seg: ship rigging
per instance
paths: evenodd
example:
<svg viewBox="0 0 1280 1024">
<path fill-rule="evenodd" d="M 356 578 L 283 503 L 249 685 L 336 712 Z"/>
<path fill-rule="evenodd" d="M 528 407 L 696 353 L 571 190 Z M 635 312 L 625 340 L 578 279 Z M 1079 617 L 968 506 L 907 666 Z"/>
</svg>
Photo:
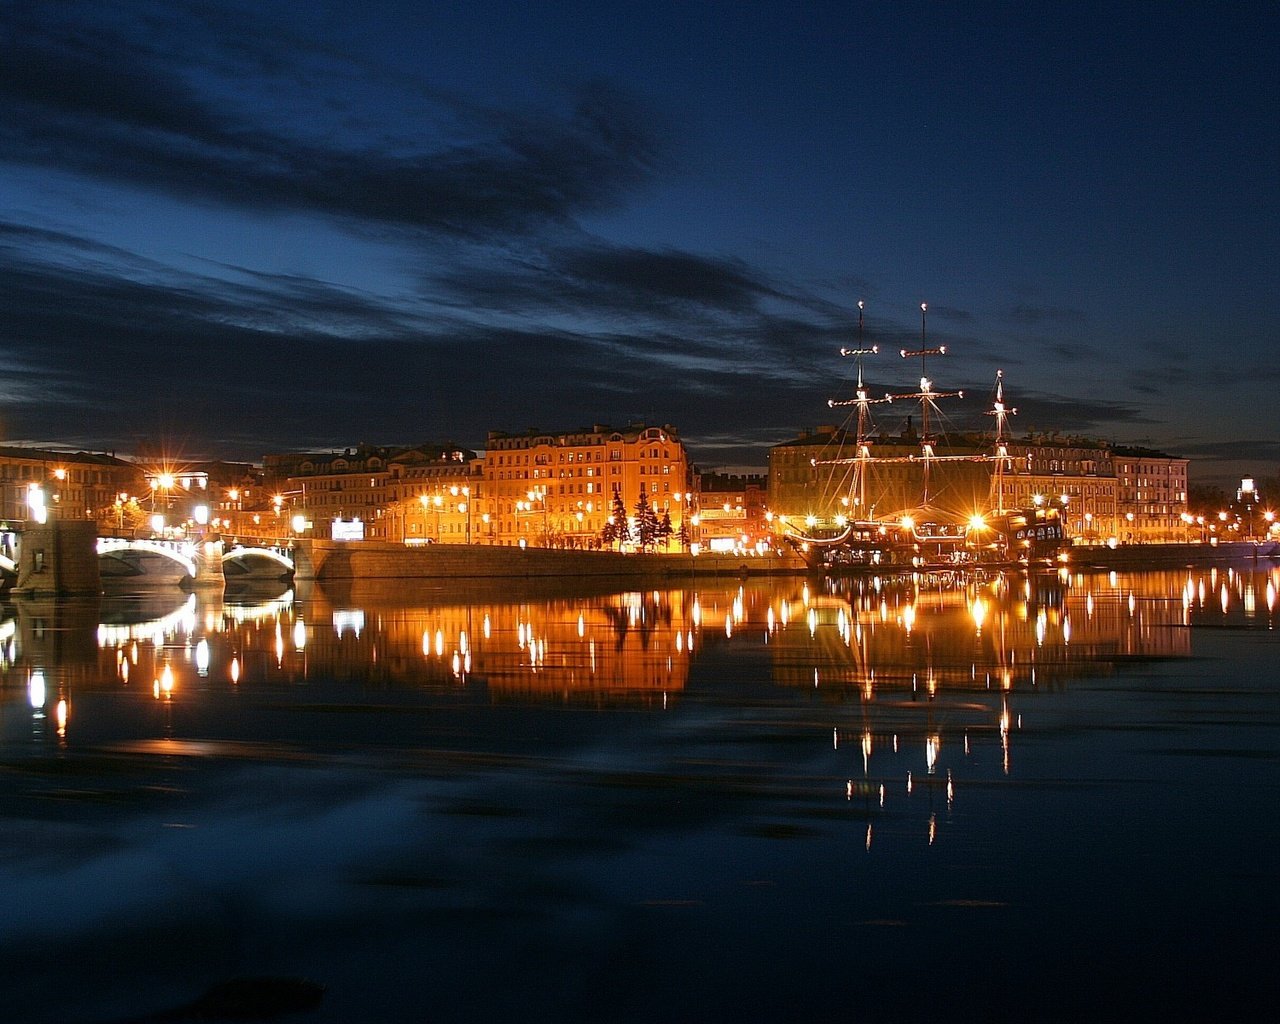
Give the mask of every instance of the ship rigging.
<svg viewBox="0 0 1280 1024">
<path fill-rule="evenodd" d="M 873 397 L 864 375 L 864 358 L 879 354 L 879 346 L 864 343 L 864 302 L 859 301 L 858 346 L 839 350 L 841 355 L 856 360 L 856 380 L 853 398 L 828 400 L 828 407 L 852 410 L 841 438 L 853 427 L 854 453 L 811 459 L 815 480 L 824 483 L 823 503 L 835 515 L 804 517 L 803 528 L 784 517 L 784 537 L 811 567 L 828 571 L 898 565 L 918 568 L 993 565 L 1029 565 L 1058 559 L 1067 546 L 1059 510 L 1041 505 L 1026 509 L 1006 508 L 1004 476 L 1010 469 L 1008 419 L 1018 411 L 1005 403 L 1003 371 L 997 371 L 990 410 L 995 428 L 990 450 L 981 452 L 939 452 L 946 437 L 934 431 L 941 417 L 938 401 L 963 397 L 963 391 L 938 390 L 929 374 L 928 359 L 946 356 L 947 347 L 927 344 L 927 304 L 921 303 L 921 346 L 899 351 L 902 359 L 920 359 L 920 374 L 916 390 Z M 985 512 L 976 508 L 964 515 L 939 504 L 934 469 L 953 463 L 984 463 L 991 467 Z M 913 451 L 887 455 L 883 437 L 874 439 L 873 405 L 913 402 L 919 409 L 920 431 Z M 868 505 L 873 470 L 895 465 L 918 471 L 918 497 L 909 503 L 900 499 L 897 507 L 885 510 L 886 489 L 877 486 Z"/>
</svg>

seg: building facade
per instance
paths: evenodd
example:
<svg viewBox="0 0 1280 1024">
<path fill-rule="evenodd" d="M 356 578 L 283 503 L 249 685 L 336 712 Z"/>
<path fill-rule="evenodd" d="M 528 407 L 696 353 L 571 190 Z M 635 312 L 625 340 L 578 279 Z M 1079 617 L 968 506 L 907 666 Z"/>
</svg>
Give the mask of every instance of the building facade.
<svg viewBox="0 0 1280 1024">
<path fill-rule="evenodd" d="M 1105 543 L 1118 535 L 1117 481 L 1112 451 L 1107 444 L 1082 439 L 1030 438 L 1007 443 L 1008 454 L 998 486 L 1006 507 L 1025 508 L 1041 502 L 1052 502 L 1060 507 L 1066 534 L 1078 543 Z"/>
<path fill-rule="evenodd" d="M 50 514 L 66 519 L 91 519 L 106 525 L 116 512 L 147 489 L 143 471 L 133 463 L 105 454 L 80 452 L 70 453 L 19 447 L 0 447 L 0 523 L 15 524 L 25 521 L 31 513 L 29 497 L 34 489 Z"/>
<path fill-rule="evenodd" d="M 1146 448 L 1117 446 L 1113 451 L 1117 486 L 1117 516 L 1116 535 L 1121 542 L 1171 542 L 1188 540 L 1187 479 L 1189 460 Z"/>
<path fill-rule="evenodd" d="M 484 514 L 488 515 L 492 543 L 589 548 L 598 546 L 617 494 L 630 517 L 642 491 L 660 521 L 671 523 L 670 548 L 679 543 L 674 538 L 690 533 L 696 513 L 697 499 L 685 446 L 673 427 L 636 425 L 620 429 L 597 424 L 589 428 L 553 433 L 533 430 L 521 435 L 490 431 L 483 460 Z"/>
<path fill-rule="evenodd" d="M 1002 464 L 991 457 L 992 439 L 976 435 L 957 435 L 933 446 L 938 460 L 926 472 L 918 438 L 909 429 L 900 435 L 872 437 L 863 480 L 855 479 L 855 443 L 852 435 L 838 428 L 824 426 L 776 446 L 769 453 L 768 506 L 779 529 L 792 519 L 827 528 L 839 517 L 872 520 L 915 514 L 923 507 L 962 523 L 974 514 L 998 507 L 1021 508 L 1049 502 L 1063 509 L 1067 534 L 1080 542 L 1104 543 L 1119 534 L 1123 518 L 1113 449 L 1100 441 L 1039 435 L 1008 441 Z"/>
<path fill-rule="evenodd" d="M 476 452 L 450 444 L 397 448 L 365 444 L 330 452 L 310 452 L 267 455 L 263 465 L 271 495 L 270 508 L 252 510 L 256 525 L 275 526 L 287 533 L 298 516 L 316 536 L 329 537 L 341 523 L 354 528 L 361 537 L 408 543 L 466 543 L 479 519 L 476 508 L 481 483 Z"/>
<path fill-rule="evenodd" d="M 767 477 L 763 475 L 728 475 L 716 473 L 700 474 L 697 533 L 697 541 L 703 549 L 716 552 L 768 550 L 772 544 L 772 528 L 767 516 Z"/>
</svg>

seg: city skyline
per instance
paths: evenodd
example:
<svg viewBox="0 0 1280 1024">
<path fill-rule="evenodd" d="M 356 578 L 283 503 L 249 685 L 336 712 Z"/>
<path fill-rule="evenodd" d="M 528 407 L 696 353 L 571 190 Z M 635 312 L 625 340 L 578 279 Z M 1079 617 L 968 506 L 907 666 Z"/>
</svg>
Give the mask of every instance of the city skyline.
<svg viewBox="0 0 1280 1024">
<path fill-rule="evenodd" d="M 920 339 L 920 302 L 929 303 L 928 339 L 954 352 L 930 372 L 969 395 L 954 427 L 969 428 L 999 367 L 1021 412 L 1014 428 L 1096 437 L 1191 457 L 1195 479 L 1274 475 L 1280 447 L 1265 415 L 1276 381 L 1277 312 L 1266 301 L 1277 267 L 1277 12 L 1272 4 L 1171 12 L 1087 5 L 1057 12 L 905 6 L 656 4 L 625 12 L 584 5 L 475 4 L 459 10 L 375 2 L 354 23 L 346 6 L 319 3 L 301 20 L 285 4 L 5 6 L 0 25 L 10 58 L 0 76 L 9 116 L 0 131 L 0 262 L 7 282 L 0 341 L 8 371 L 0 396 L 0 442 L 120 449 L 163 443 L 191 457 L 260 458 L 265 451 L 446 439 L 481 449 L 487 432 L 643 421 L 674 424 L 704 467 L 763 467 L 765 449 L 831 417 L 824 404 L 849 383 L 837 350 L 857 339 L 857 301 L 867 302 L 866 340 L 889 352 Z M 898 391 L 916 370 L 886 355 L 867 367 L 872 384 Z"/>
</svg>

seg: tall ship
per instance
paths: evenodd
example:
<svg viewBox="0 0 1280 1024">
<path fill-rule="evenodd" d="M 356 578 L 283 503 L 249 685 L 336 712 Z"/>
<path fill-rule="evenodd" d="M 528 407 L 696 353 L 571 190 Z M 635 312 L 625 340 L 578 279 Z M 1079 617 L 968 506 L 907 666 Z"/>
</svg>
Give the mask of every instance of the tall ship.
<svg viewBox="0 0 1280 1024">
<path fill-rule="evenodd" d="M 1009 507 L 1004 476 L 1013 469 L 1009 448 L 1009 419 L 1018 411 L 1005 403 L 1003 371 L 997 371 L 988 415 L 995 421 L 989 442 L 979 451 L 949 444 L 940 428 L 940 401 L 963 397 L 963 391 L 938 390 L 929 374 L 928 361 L 946 356 L 946 346 L 930 347 L 926 332 L 927 304 L 921 303 L 921 346 L 899 351 L 900 359 L 919 360 L 918 386 L 911 391 L 873 395 L 864 376 L 864 359 L 880 355 L 879 347 L 863 343 L 864 302 L 859 302 L 858 346 L 840 349 L 841 356 L 856 360 L 854 397 L 829 400 L 829 408 L 849 410 L 845 426 L 832 431 L 830 446 L 811 461 L 818 489 L 814 511 L 802 517 L 783 517 L 782 535 L 811 568 L 830 573 L 886 568 L 937 569 L 1031 567 L 1064 561 L 1070 545 L 1061 509 L 1051 500 L 1038 499 L 1028 507 Z M 913 410 L 903 434 L 893 437 L 876 430 L 874 407 L 906 402 Z"/>
</svg>

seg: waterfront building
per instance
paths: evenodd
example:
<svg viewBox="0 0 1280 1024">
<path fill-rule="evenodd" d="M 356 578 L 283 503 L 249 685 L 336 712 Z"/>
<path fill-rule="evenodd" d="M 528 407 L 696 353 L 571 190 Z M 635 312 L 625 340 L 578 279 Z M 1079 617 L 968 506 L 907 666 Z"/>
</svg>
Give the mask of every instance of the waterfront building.
<svg viewBox="0 0 1280 1024">
<path fill-rule="evenodd" d="M 372 525 L 373 535 L 410 544 L 491 542 L 493 522 L 485 507 L 485 497 L 482 474 L 483 461 L 474 451 L 453 445 L 436 446 L 424 445 L 397 452 L 388 462 L 387 504 Z"/>
<path fill-rule="evenodd" d="M 899 435 L 878 435 L 870 439 L 871 457 L 860 495 L 851 493 L 853 436 L 842 428 L 823 426 L 773 447 L 769 453 L 768 505 L 777 529 L 785 528 L 785 520 L 831 519 L 837 514 L 859 519 L 878 519 L 916 511 L 927 501 L 928 508 L 961 522 L 1000 503 L 1006 508 L 1027 507 L 1040 502 L 1064 505 L 1068 534 L 1082 541 L 1104 542 L 1117 535 L 1119 525 L 1117 481 L 1111 448 L 1103 442 L 1049 435 L 1030 435 L 1007 443 L 999 496 L 996 492 L 995 462 L 990 459 L 991 438 L 973 434 L 956 434 L 933 446 L 940 461 L 932 464 L 927 482 L 919 452 L 920 441 L 909 424 Z"/>
<path fill-rule="evenodd" d="M 1117 488 L 1117 531 L 1120 542 L 1171 542 L 1188 540 L 1187 479 L 1189 460 L 1142 447 L 1117 446 L 1113 450 Z"/>
<path fill-rule="evenodd" d="M 671 522 L 671 534 L 666 546 L 675 550 L 682 535 L 691 536 L 697 500 L 685 447 L 674 427 L 635 425 L 618 429 L 600 424 L 562 432 L 530 431 L 518 434 L 490 431 L 481 469 L 490 532 L 485 535 L 495 544 L 596 548 L 617 496 L 632 517 L 642 491 L 660 522 Z"/>
<path fill-rule="evenodd" d="M 141 468 L 132 463 L 108 454 L 83 452 L 72 453 L 25 447 L 0 447 L 0 523 L 8 525 L 25 521 L 30 514 L 29 497 L 34 489 L 39 491 L 44 507 L 52 514 L 64 519 L 89 519 L 107 523 L 115 513 L 147 489 Z"/>
<path fill-rule="evenodd" d="M 772 546 L 771 527 L 767 517 L 767 477 L 763 474 L 729 475 L 717 473 L 703 473 L 699 478 L 698 532 L 699 542 L 703 549 L 716 552 L 753 550 L 762 551 Z"/>
<path fill-rule="evenodd" d="M 309 523 L 316 536 L 328 537 L 335 521 L 358 521 L 366 526 L 377 518 L 378 512 L 386 503 L 387 461 L 394 452 L 386 447 L 361 444 L 333 452 L 300 452 L 268 455 L 264 457 L 264 471 L 272 489 L 284 499 L 278 504 L 282 530 L 285 523 L 297 515 Z"/>
<path fill-rule="evenodd" d="M 478 497 L 478 460 L 475 452 L 453 444 L 427 444 L 407 448 L 363 444 L 330 452 L 304 452 L 267 455 L 263 466 L 273 492 L 272 511 L 285 529 L 298 516 L 318 536 L 329 537 L 336 523 L 360 523 L 359 531 L 364 537 L 410 543 L 450 542 L 466 543 L 474 519 L 473 498 Z"/>
<path fill-rule="evenodd" d="M 853 488 L 854 467 L 850 460 L 856 449 L 854 433 L 832 426 L 819 427 L 769 449 L 768 503 L 776 528 L 783 528 L 787 519 L 830 521 L 837 515 L 866 520 L 896 516 L 921 508 L 926 489 L 919 438 L 909 424 L 900 435 L 881 434 L 870 439 L 871 463 L 860 488 Z M 933 467 L 928 483 L 928 506 L 962 520 L 987 506 L 990 489 L 990 465 L 977 460 L 990 448 L 990 442 L 956 437 L 934 445 L 937 456 L 975 460 L 940 463 Z"/>
<path fill-rule="evenodd" d="M 1007 445 L 1008 454 L 1002 484 L 1005 507 L 1026 508 L 1042 501 L 1055 503 L 1061 510 L 1066 534 L 1079 543 L 1105 543 L 1118 536 L 1119 522 L 1118 518 L 1117 481 L 1112 449 L 1104 442 L 1078 438 L 1061 438 L 1056 435 L 1033 435 L 1021 440 L 1011 440 Z"/>
</svg>

